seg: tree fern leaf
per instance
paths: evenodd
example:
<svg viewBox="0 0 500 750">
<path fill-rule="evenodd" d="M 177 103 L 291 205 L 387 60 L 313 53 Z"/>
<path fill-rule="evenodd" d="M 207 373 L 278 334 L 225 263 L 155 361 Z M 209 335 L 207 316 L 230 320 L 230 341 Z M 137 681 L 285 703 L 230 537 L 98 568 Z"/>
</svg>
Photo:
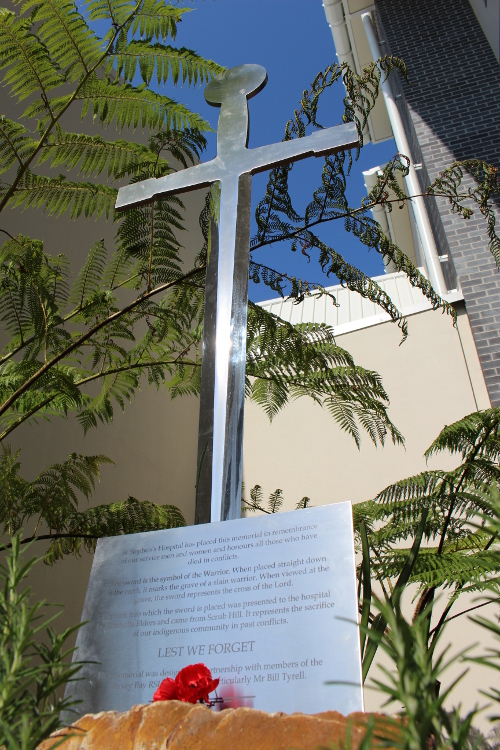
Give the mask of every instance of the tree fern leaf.
<svg viewBox="0 0 500 750">
<path fill-rule="evenodd" d="M 201 117 L 173 99 L 150 91 L 143 85 L 135 87 L 130 84 L 117 82 L 113 83 L 93 76 L 88 79 L 78 92 L 76 100 L 83 103 L 82 117 L 90 108 L 94 119 L 102 125 L 108 126 L 114 121 L 119 129 L 128 128 L 147 127 L 151 130 L 157 130 L 161 128 L 178 129 L 190 128 L 205 132 L 211 130 L 210 125 Z M 66 97 L 61 97 L 51 102 L 56 112 L 67 103 Z"/>
<path fill-rule="evenodd" d="M 0 287 L 4 291 L 0 298 L 0 316 L 12 338 L 9 346 L 11 350 L 28 342 L 33 336 L 35 349 L 27 349 L 24 356 L 36 356 L 37 340 L 43 339 L 45 347 L 53 345 L 57 347 L 57 340 L 67 340 L 69 334 L 62 331 L 59 309 L 66 301 L 68 292 L 67 282 L 68 268 L 67 259 L 62 256 L 52 257 L 45 253 L 41 242 L 20 235 L 7 241 L 0 249 Z"/>
<path fill-rule="evenodd" d="M 104 20 L 111 21 L 114 25 L 119 26 L 125 24 L 128 20 L 133 21 L 134 13 L 138 12 L 143 4 L 142 2 L 137 3 L 132 0 L 113 0 L 112 3 L 107 0 L 89 0 L 86 4 L 86 8 L 88 15 L 90 21 Z"/>
<path fill-rule="evenodd" d="M 42 208 L 50 215 L 59 216 L 69 210 L 71 218 L 78 218 L 81 214 L 88 218 L 92 216 L 99 217 L 104 213 L 107 218 L 112 214 L 116 200 L 117 190 L 102 184 L 86 182 L 73 182 L 66 180 L 62 174 L 57 178 L 51 178 L 42 176 L 26 171 L 9 203 L 13 207 L 22 206 L 26 207 Z"/>
<path fill-rule="evenodd" d="M 19 459 L 20 449 L 12 455 L 11 447 L 2 445 L 0 456 L 0 521 L 3 525 L 4 531 L 10 535 L 14 534 L 21 526 L 22 516 L 20 512 L 20 504 L 29 484 L 20 475 L 20 464 Z"/>
<path fill-rule="evenodd" d="M 84 411 L 80 412 L 76 417 L 86 433 L 90 427 L 97 427 L 97 419 L 103 423 L 108 423 L 112 421 L 114 412 L 113 405 L 114 400 L 123 411 L 126 401 L 130 401 L 134 391 L 138 385 L 138 373 L 133 370 L 106 375 L 103 379 L 100 393 L 88 404 Z"/>
<path fill-rule="evenodd" d="M 78 10 L 73 0 L 25 0 L 22 5 L 22 12 L 31 11 L 31 21 L 36 24 L 37 35 L 45 44 L 51 60 L 55 61 L 65 72 L 66 80 L 73 81 L 81 79 L 94 65 L 102 54 L 101 44 L 95 33 L 91 30 Z"/>
<path fill-rule="evenodd" d="M 131 30 L 133 36 L 138 34 L 140 38 L 151 39 L 156 37 L 160 42 L 166 40 L 169 36 L 174 40 L 177 32 L 177 24 L 181 21 L 184 14 L 191 12 L 190 8 L 176 7 L 166 3 L 162 0 L 145 0 L 142 5 L 135 14 Z"/>
<path fill-rule="evenodd" d="M 8 68 L 3 79 L 9 85 L 12 93 L 20 101 L 33 94 L 42 95 L 42 109 L 47 112 L 46 97 L 47 93 L 62 84 L 64 80 L 56 65 L 51 61 L 49 52 L 45 46 L 31 31 L 31 21 L 17 19 L 15 15 L 5 9 L 0 9 L 0 69 Z"/>
<path fill-rule="evenodd" d="M 116 178 L 132 172 L 135 167 L 149 162 L 153 164 L 157 162 L 157 156 L 146 147 L 123 140 L 106 141 L 99 136 L 91 136 L 73 133 L 64 133 L 60 131 L 59 135 L 48 140 L 41 151 L 38 161 L 39 165 L 49 160 L 52 168 L 64 167 L 68 169 L 78 168 L 81 175 L 85 176 L 89 175 L 98 176 L 105 170 L 108 177 Z"/>
<path fill-rule="evenodd" d="M 472 554 L 464 554 L 459 552 L 437 555 L 424 551 L 417 560 L 413 573 L 413 580 L 427 586 L 443 587 L 448 588 L 458 586 L 485 584 L 492 575 L 497 575 L 500 571 L 500 555 L 498 551 L 490 551 L 484 552 L 479 552 Z"/>
<path fill-rule="evenodd" d="M 311 505 L 310 497 L 305 496 L 299 500 L 295 507 L 296 507 L 297 511 L 299 509 L 303 509 L 313 507 L 315 507 Z"/>
<path fill-rule="evenodd" d="M 82 308 L 91 295 L 100 288 L 107 258 L 107 251 L 103 240 L 99 240 L 92 248 L 83 266 L 78 275 L 71 291 L 70 300 L 80 308 Z"/>
<path fill-rule="evenodd" d="M 69 517 L 65 527 L 65 532 L 70 538 L 54 540 L 48 550 L 45 559 L 47 563 L 51 564 L 65 555 L 70 554 L 78 555 L 83 547 L 88 551 L 94 551 L 99 537 L 114 536 L 156 530 L 181 527 L 186 525 L 185 519 L 179 509 L 171 505 L 161 505 L 146 501 L 142 502 L 130 496 L 127 501 L 98 506 L 79 513 L 74 513 Z"/>
<path fill-rule="evenodd" d="M 391 503 L 414 498 L 419 499 L 433 494 L 441 482 L 443 477 L 443 473 L 438 471 L 427 471 L 411 477 L 401 480 L 394 484 L 389 486 L 377 495 L 375 499 L 377 503 Z"/>
<path fill-rule="evenodd" d="M 137 264 L 134 258 L 130 256 L 126 247 L 122 247 L 115 251 L 103 273 L 102 282 L 103 288 L 112 289 L 119 285 L 125 284 L 126 280 L 130 279 L 128 286 L 135 288 L 140 284 L 141 278 L 140 270 L 142 264 Z"/>
<path fill-rule="evenodd" d="M 23 165 L 24 161 L 33 151 L 36 142 L 32 139 L 24 126 L 9 119 L 2 115 L 0 118 L 0 173 L 6 172 L 11 167 L 15 164 L 18 168 Z"/>
<path fill-rule="evenodd" d="M 100 469 L 103 464 L 114 464 L 110 459 L 102 455 L 87 456 L 73 453 L 66 461 L 52 465 L 40 473 L 29 485 L 21 503 L 20 511 L 26 520 L 35 516 L 42 518 L 48 527 L 58 532 L 65 528 L 66 518 L 77 508 L 80 494 L 87 498 L 91 495 L 100 476 Z"/>
<path fill-rule="evenodd" d="M 277 489 L 270 494 L 268 502 L 269 513 L 274 513 L 278 512 L 282 506 L 283 502 L 283 492 L 281 489 Z"/>
<path fill-rule="evenodd" d="M 332 396 L 327 400 L 326 407 L 342 430 L 348 433 L 353 437 L 357 447 L 360 448 L 361 444 L 359 428 L 354 413 L 352 404 Z"/>
<path fill-rule="evenodd" d="M 151 136 L 149 140 L 149 148 L 155 155 L 159 167 L 153 176 L 160 177 L 164 173 L 161 167 L 162 159 L 163 155 L 168 154 L 185 167 L 198 161 L 207 144 L 206 139 L 202 133 L 196 130 L 185 129 L 184 131 L 164 129 Z"/>
<path fill-rule="evenodd" d="M 263 494 L 261 486 L 257 484 L 250 490 L 250 496 L 253 503 L 259 505 L 262 503 L 263 499 Z"/>
<path fill-rule="evenodd" d="M 210 81 L 213 77 L 223 72 L 223 68 L 212 61 L 206 60 L 191 50 L 184 47 L 176 48 L 158 43 L 152 43 L 148 40 L 134 40 L 126 42 L 126 46 L 116 54 L 116 63 L 118 75 L 122 77 L 125 82 L 132 82 L 136 74 L 138 67 L 143 82 L 149 85 L 156 68 L 156 78 L 158 85 L 165 84 L 170 76 L 175 86 L 182 80 L 183 85 L 187 80 L 190 86 Z"/>
<path fill-rule="evenodd" d="M 500 457 L 500 409 L 494 408 L 483 411 L 475 412 L 450 425 L 446 425 L 439 435 L 427 450 L 425 454 L 426 460 L 438 452 L 445 450 L 455 453 L 461 453 L 463 461 L 470 454 L 474 452 L 477 442 L 481 443 L 481 451 L 485 453 L 489 459 L 498 461 Z"/>
</svg>

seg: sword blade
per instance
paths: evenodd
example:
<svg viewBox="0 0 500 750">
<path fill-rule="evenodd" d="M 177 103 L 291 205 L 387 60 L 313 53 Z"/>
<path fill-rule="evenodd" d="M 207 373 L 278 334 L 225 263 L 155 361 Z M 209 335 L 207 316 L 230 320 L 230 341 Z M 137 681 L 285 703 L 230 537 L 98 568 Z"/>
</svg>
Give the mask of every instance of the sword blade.
<svg viewBox="0 0 500 750">
<path fill-rule="evenodd" d="M 248 276 L 250 225 L 251 175 L 229 175 L 221 181 L 221 201 L 217 248 L 212 248 L 207 277 L 200 419 L 198 451 L 198 469 L 196 523 L 236 519 L 241 516 L 241 495 L 247 310 L 248 300 Z"/>
<path fill-rule="evenodd" d="M 246 355 L 246 333 L 248 294 L 248 274 L 250 227 L 250 204 L 251 176 L 229 177 L 221 181 L 221 204 L 220 213 L 215 360 L 213 452 L 211 514 L 211 521 L 238 519 L 241 515 L 242 451 L 243 445 L 244 389 Z"/>
</svg>

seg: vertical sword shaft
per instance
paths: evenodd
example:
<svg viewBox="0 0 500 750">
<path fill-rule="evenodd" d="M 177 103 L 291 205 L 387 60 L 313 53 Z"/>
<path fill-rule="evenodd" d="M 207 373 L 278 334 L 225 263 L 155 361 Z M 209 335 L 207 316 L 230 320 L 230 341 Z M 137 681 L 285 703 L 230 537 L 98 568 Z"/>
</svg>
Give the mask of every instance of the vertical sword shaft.
<svg viewBox="0 0 500 750">
<path fill-rule="evenodd" d="M 219 520 L 231 520 L 241 517 L 241 496 L 243 457 L 243 440 L 246 352 L 250 237 L 251 197 L 251 175 L 243 175 L 239 177 L 237 214 L 234 259 L 233 283 L 230 338 L 231 342 L 230 359 L 228 365 L 228 378 L 223 472 L 222 485 L 222 513 Z"/>
<path fill-rule="evenodd" d="M 195 524 L 210 523 L 211 513 L 213 438 L 214 395 L 215 347 L 215 330 L 217 306 L 217 274 L 219 241 L 218 234 L 218 224 L 211 216 L 210 221 L 210 253 L 206 275 L 203 336 L 203 352 L 201 374 L 200 403 L 197 464 L 195 515 Z"/>
<path fill-rule="evenodd" d="M 230 404 L 233 395 L 228 391 L 229 381 L 229 364 L 232 357 L 231 332 L 234 277 L 234 249 L 236 245 L 236 228 L 238 204 L 238 179 L 236 175 L 221 182 L 218 261 L 218 288 L 215 339 L 214 408 L 212 475 L 211 522 L 222 520 L 222 508 L 224 501 L 225 452 L 224 447 L 226 435 L 226 411 L 230 410 Z"/>
<path fill-rule="evenodd" d="M 205 321 L 198 454 L 197 498 L 195 519 L 196 523 L 240 518 L 242 469 L 244 393 L 246 351 L 246 327 L 248 296 L 248 272 L 249 254 L 251 175 L 221 179 L 221 198 L 218 243 L 212 237 L 212 247 L 207 276 L 205 308 Z"/>
</svg>

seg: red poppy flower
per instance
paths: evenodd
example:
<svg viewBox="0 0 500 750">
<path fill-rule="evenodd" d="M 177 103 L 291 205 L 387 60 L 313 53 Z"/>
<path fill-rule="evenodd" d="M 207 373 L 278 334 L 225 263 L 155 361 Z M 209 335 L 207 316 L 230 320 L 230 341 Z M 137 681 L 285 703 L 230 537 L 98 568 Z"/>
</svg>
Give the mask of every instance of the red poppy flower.
<svg viewBox="0 0 500 750">
<path fill-rule="evenodd" d="M 178 699 L 177 690 L 175 682 L 172 678 L 167 678 L 163 680 L 153 696 L 153 701 L 158 701 L 173 700 Z"/>
<path fill-rule="evenodd" d="M 185 702 L 196 703 L 200 700 L 209 701 L 209 693 L 215 690 L 219 683 L 219 679 L 213 680 L 210 670 L 202 663 L 190 665 L 181 670 L 175 678 L 175 685 L 177 692 L 177 699 Z"/>
</svg>

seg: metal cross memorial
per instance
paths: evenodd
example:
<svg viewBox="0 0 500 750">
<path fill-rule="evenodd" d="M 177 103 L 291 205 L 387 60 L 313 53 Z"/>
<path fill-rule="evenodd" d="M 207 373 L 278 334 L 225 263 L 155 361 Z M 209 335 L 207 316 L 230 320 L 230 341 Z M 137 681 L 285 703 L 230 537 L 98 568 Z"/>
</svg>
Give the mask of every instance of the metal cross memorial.
<svg viewBox="0 0 500 750">
<path fill-rule="evenodd" d="M 219 181 L 221 193 L 219 225 L 211 227 L 218 238 L 212 235 L 212 248 L 207 272 L 198 448 L 198 467 L 196 524 L 240 518 L 242 470 L 243 425 L 250 227 L 251 175 L 313 155 L 318 157 L 358 145 L 358 135 L 353 122 L 317 131 L 309 136 L 248 150 L 248 100 L 262 89 L 267 81 L 267 72 L 261 65 L 247 64 L 230 69 L 211 81 L 205 88 L 205 98 L 209 104 L 220 107 L 217 138 L 217 155 L 213 160 L 157 179 L 153 178 L 120 188 L 116 204 L 118 210 L 152 200 L 155 196 L 174 194 L 201 188 Z"/>
</svg>

